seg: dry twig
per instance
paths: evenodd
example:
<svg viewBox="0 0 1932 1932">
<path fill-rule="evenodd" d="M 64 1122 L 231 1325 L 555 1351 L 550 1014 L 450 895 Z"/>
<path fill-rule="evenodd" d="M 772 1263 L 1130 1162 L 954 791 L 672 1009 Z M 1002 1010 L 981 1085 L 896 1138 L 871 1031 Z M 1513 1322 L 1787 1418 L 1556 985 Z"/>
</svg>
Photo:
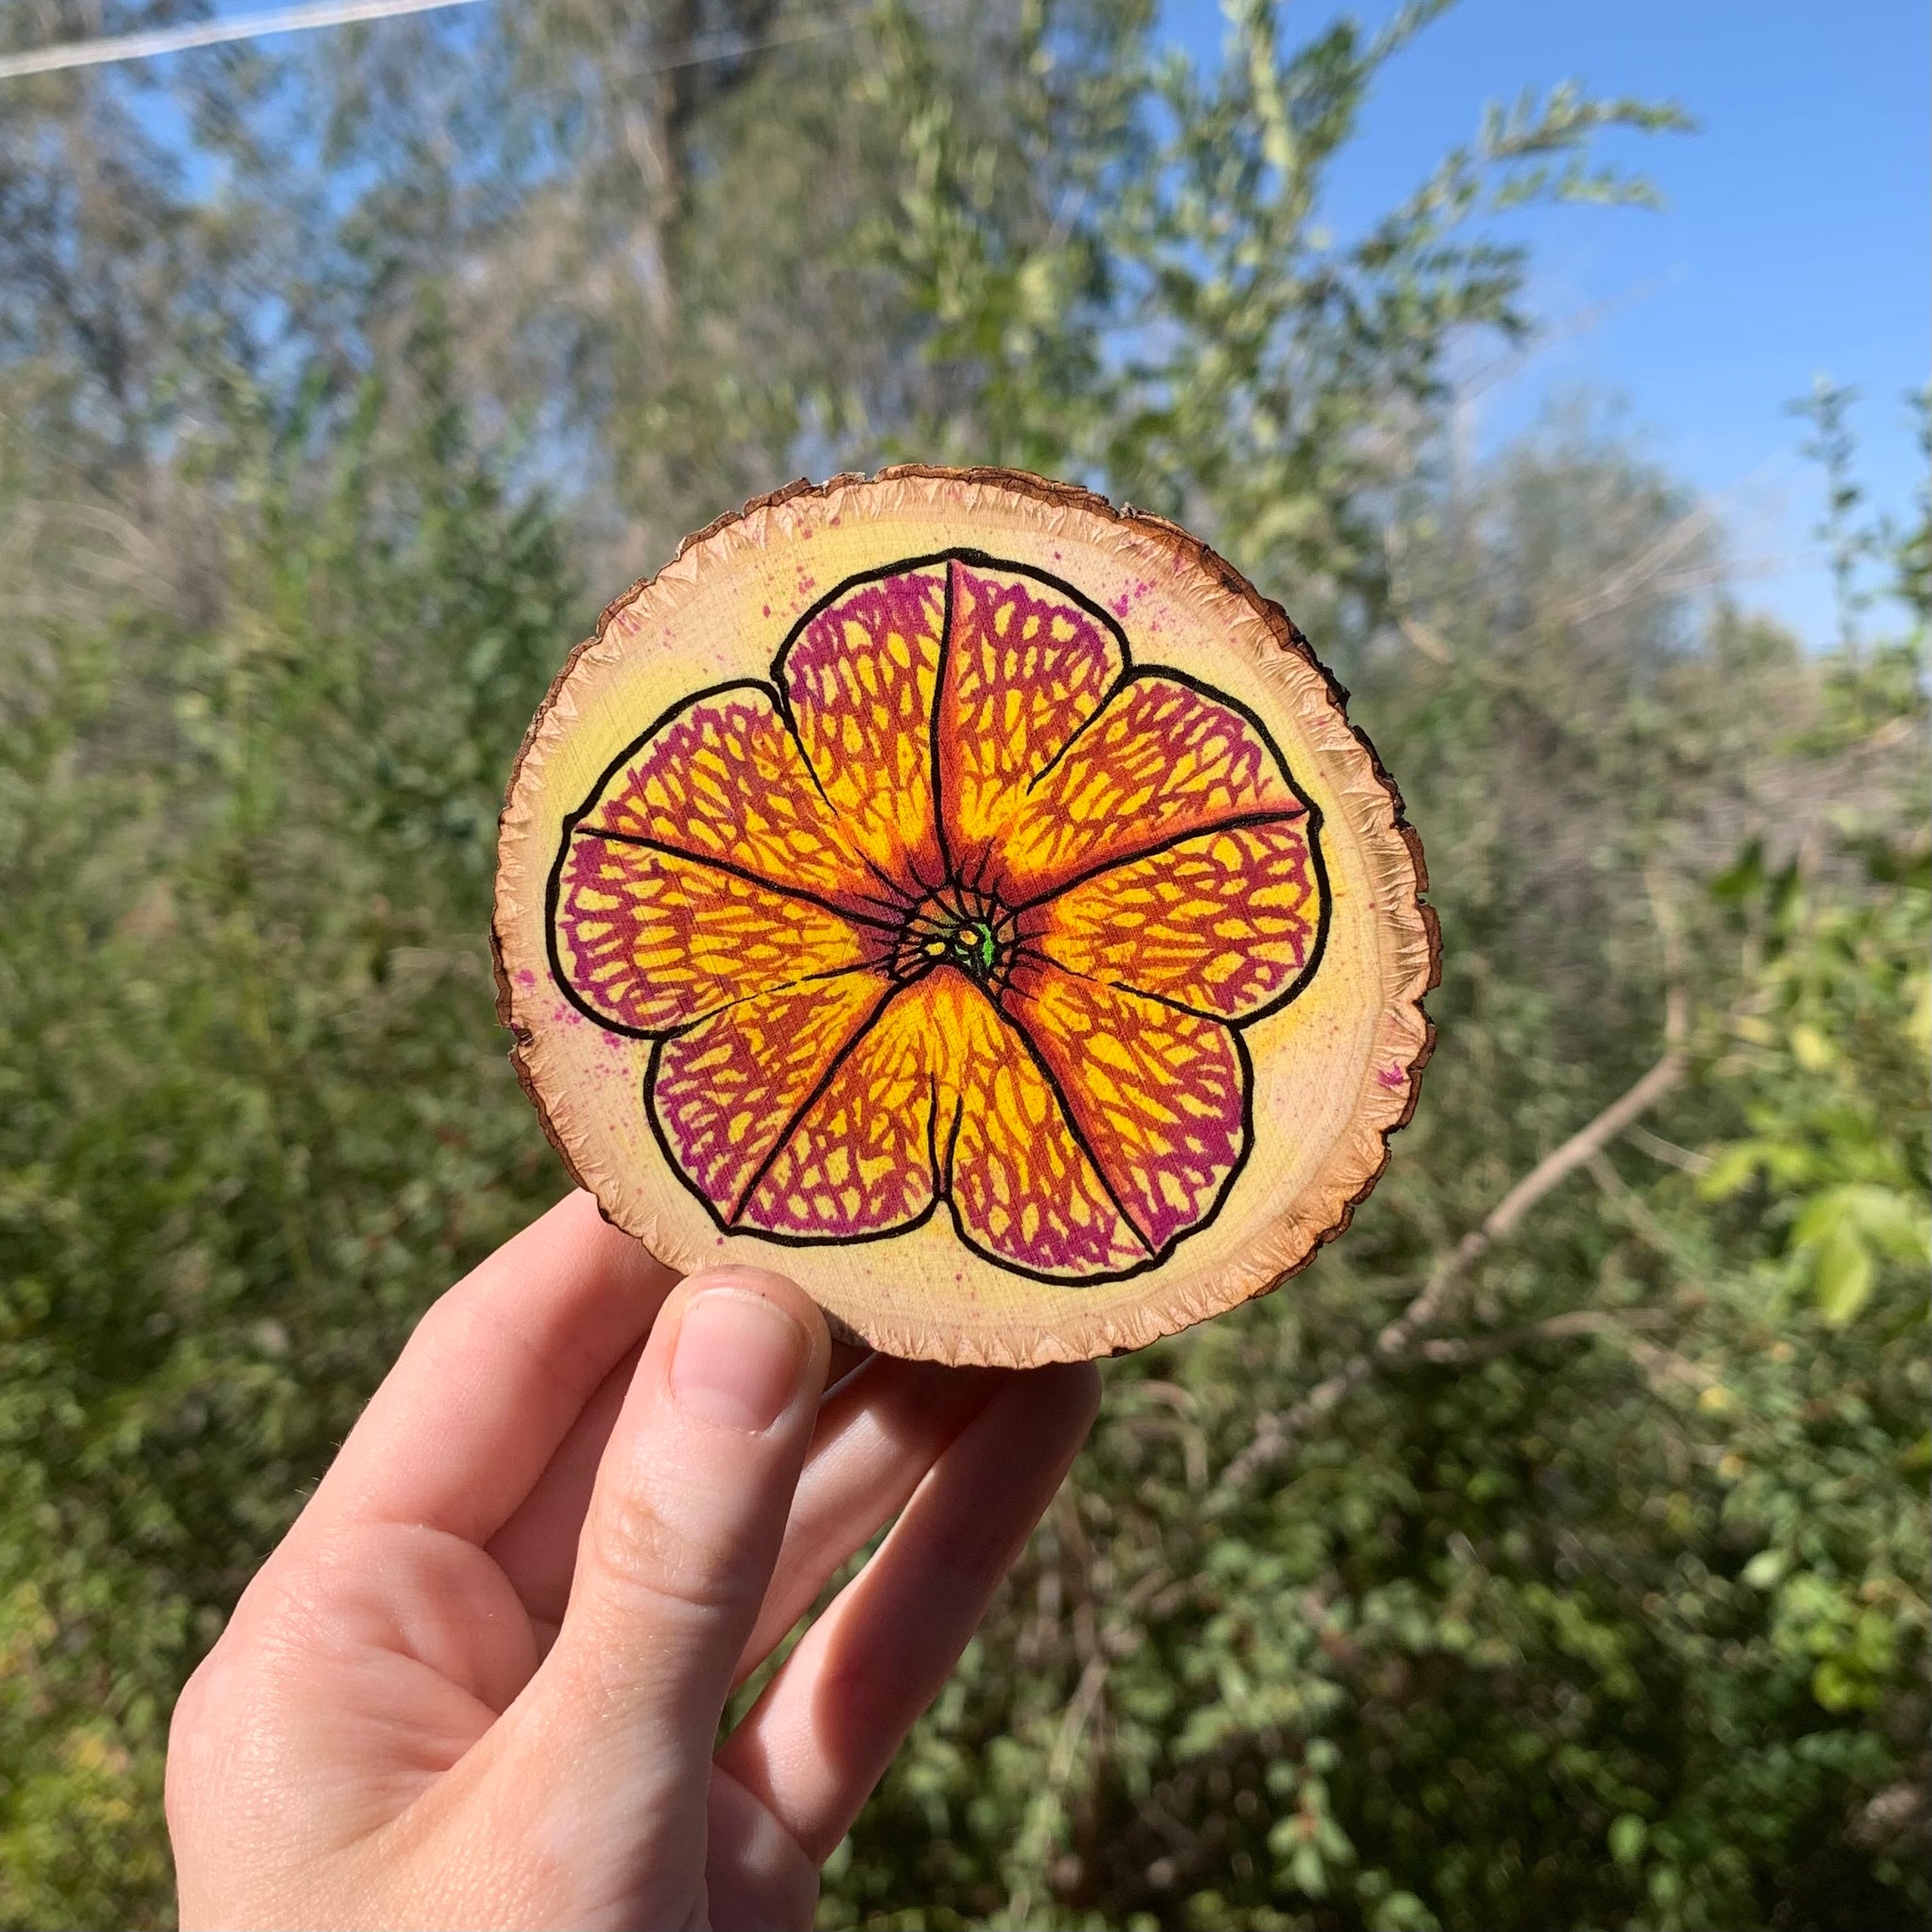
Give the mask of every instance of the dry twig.
<svg viewBox="0 0 1932 1932">
<path fill-rule="evenodd" d="M 1453 1292 L 1493 1245 L 1507 1237 L 1537 1204 L 1569 1175 L 1589 1163 L 1682 1080 L 1686 1064 L 1684 1041 L 1688 1029 L 1688 1007 L 1682 991 L 1674 987 L 1669 996 L 1665 1031 L 1671 1045 L 1661 1058 L 1625 1092 L 1518 1181 L 1477 1228 L 1471 1230 L 1438 1265 L 1420 1292 L 1375 1341 L 1287 1410 L 1263 1416 L 1247 1446 L 1225 1467 L 1219 1487 L 1224 1496 L 1241 1488 L 1251 1476 L 1284 1458 L 1297 1439 L 1381 1367 L 1408 1356 L 1421 1337 L 1438 1321 Z"/>
<path fill-rule="evenodd" d="M 1667 1318 L 1658 1310 L 1635 1309 L 1617 1317 L 1592 1308 L 1566 1312 L 1518 1329 L 1484 1335 L 1445 1338 L 1424 1341 L 1418 1350 L 1424 1359 L 1435 1365 L 1458 1365 L 1489 1359 L 1538 1341 L 1582 1336 L 1627 1342 L 1627 1330 L 1661 1325 Z"/>
<path fill-rule="evenodd" d="M 1639 1125 L 1633 1125 L 1626 1130 L 1624 1138 L 1632 1145 L 1661 1162 L 1695 1176 L 1707 1173 L 1713 1164 L 1710 1157 L 1680 1146 Z"/>
</svg>

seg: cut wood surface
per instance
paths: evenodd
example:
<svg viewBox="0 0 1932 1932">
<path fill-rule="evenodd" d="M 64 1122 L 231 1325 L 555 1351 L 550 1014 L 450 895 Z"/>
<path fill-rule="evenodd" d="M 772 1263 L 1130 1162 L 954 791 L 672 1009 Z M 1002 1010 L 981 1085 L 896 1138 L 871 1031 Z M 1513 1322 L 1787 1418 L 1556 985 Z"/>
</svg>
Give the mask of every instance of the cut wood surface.
<svg viewBox="0 0 1932 1932">
<path fill-rule="evenodd" d="M 614 1221 L 675 1268 L 750 1261 L 794 1276 L 841 1328 L 891 1354 L 1024 1366 L 1134 1348 L 1277 1286 L 1341 1228 L 1385 1166 L 1388 1136 L 1408 1119 L 1433 1035 L 1421 1006 L 1440 962 L 1420 845 L 1391 780 L 1292 623 L 1208 549 L 1166 522 L 1018 472 L 908 467 L 783 491 L 713 525 L 610 608 L 558 676 L 525 740 L 503 816 L 494 927 L 500 1005 L 521 1077 L 562 1160 Z"/>
</svg>

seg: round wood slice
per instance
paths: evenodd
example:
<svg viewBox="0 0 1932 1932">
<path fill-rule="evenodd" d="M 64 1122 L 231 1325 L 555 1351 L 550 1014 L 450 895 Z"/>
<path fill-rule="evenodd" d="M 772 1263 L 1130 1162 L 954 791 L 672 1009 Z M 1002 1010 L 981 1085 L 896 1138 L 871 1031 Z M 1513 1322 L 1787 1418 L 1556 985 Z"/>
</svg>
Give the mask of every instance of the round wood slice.
<svg viewBox="0 0 1932 1932">
<path fill-rule="evenodd" d="M 525 738 L 504 811 L 494 924 L 500 999 L 521 1076 L 561 1158 L 613 1221 L 678 1270 L 735 1260 L 784 1271 L 841 1326 L 894 1356 L 1024 1366 L 1134 1348 L 1275 1287 L 1341 1228 L 1385 1166 L 1387 1135 L 1408 1120 L 1432 1035 L 1422 1007 L 1440 957 L 1421 850 L 1393 786 L 1295 626 L 1213 553 L 1171 524 L 1017 472 L 906 467 L 768 496 L 687 541 L 675 563 L 613 604 L 557 680 Z"/>
</svg>

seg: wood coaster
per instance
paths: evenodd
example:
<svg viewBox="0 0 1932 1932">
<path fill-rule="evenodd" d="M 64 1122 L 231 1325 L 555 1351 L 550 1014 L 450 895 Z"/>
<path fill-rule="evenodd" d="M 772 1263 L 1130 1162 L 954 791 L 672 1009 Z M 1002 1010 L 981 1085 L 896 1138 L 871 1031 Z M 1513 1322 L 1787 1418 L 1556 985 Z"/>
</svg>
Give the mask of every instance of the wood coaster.
<svg viewBox="0 0 1932 1932">
<path fill-rule="evenodd" d="M 1393 785 L 1293 624 L 1212 552 L 1171 524 L 1017 472 L 904 467 L 763 497 L 686 541 L 674 564 L 616 601 L 559 674 L 523 743 L 503 818 L 493 930 L 500 1004 L 519 1074 L 560 1158 L 611 1220 L 676 1269 L 751 1262 L 795 1277 L 839 1327 L 897 1357 L 1022 1366 L 1135 1348 L 1275 1287 L 1343 1227 L 1386 1164 L 1388 1135 L 1408 1120 L 1433 1037 L 1421 999 L 1437 981 L 1440 949 L 1421 848 Z"/>
</svg>

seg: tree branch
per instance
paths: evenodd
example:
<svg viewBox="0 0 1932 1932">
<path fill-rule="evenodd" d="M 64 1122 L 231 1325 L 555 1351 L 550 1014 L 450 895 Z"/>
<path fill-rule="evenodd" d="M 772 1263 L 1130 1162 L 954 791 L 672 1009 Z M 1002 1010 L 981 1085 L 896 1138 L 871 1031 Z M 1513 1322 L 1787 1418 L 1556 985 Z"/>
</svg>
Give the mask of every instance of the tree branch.
<svg viewBox="0 0 1932 1932">
<path fill-rule="evenodd" d="M 1668 1318 L 1660 1310 L 1632 1309 L 1617 1317 L 1592 1308 L 1563 1313 L 1513 1331 L 1424 1341 L 1418 1349 L 1422 1358 L 1435 1365 L 1457 1365 L 1485 1360 L 1540 1341 L 1584 1336 L 1625 1341 L 1628 1329 L 1662 1326 Z"/>
<path fill-rule="evenodd" d="M 1684 1148 L 1640 1126 L 1632 1125 L 1624 1136 L 1629 1143 L 1659 1161 L 1695 1176 L 1707 1173 L 1713 1164 L 1710 1157 Z"/>
<path fill-rule="evenodd" d="M 1667 1034 L 1673 1042 L 1662 1058 L 1624 1093 L 1532 1169 L 1509 1190 L 1478 1227 L 1470 1231 L 1440 1263 L 1407 1309 L 1380 1332 L 1373 1347 L 1358 1354 L 1287 1410 L 1263 1416 L 1247 1446 L 1225 1467 L 1219 1487 L 1223 1496 L 1241 1487 L 1251 1476 L 1281 1460 L 1310 1424 L 1324 1417 L 1378 1368 L 1407 1356 L 1424 1332 L 1435 1324 L 1455 1290 L 1492 1246 L 1508 1236 L 1535 1206 L 1569 1175 L 1583 1167 L 1681 1081 L 1687 1065 L 1682 1044 L 1687 1018 L 1682 997 L 1674 988 L 1667 1015 Z"/>
</svg>

